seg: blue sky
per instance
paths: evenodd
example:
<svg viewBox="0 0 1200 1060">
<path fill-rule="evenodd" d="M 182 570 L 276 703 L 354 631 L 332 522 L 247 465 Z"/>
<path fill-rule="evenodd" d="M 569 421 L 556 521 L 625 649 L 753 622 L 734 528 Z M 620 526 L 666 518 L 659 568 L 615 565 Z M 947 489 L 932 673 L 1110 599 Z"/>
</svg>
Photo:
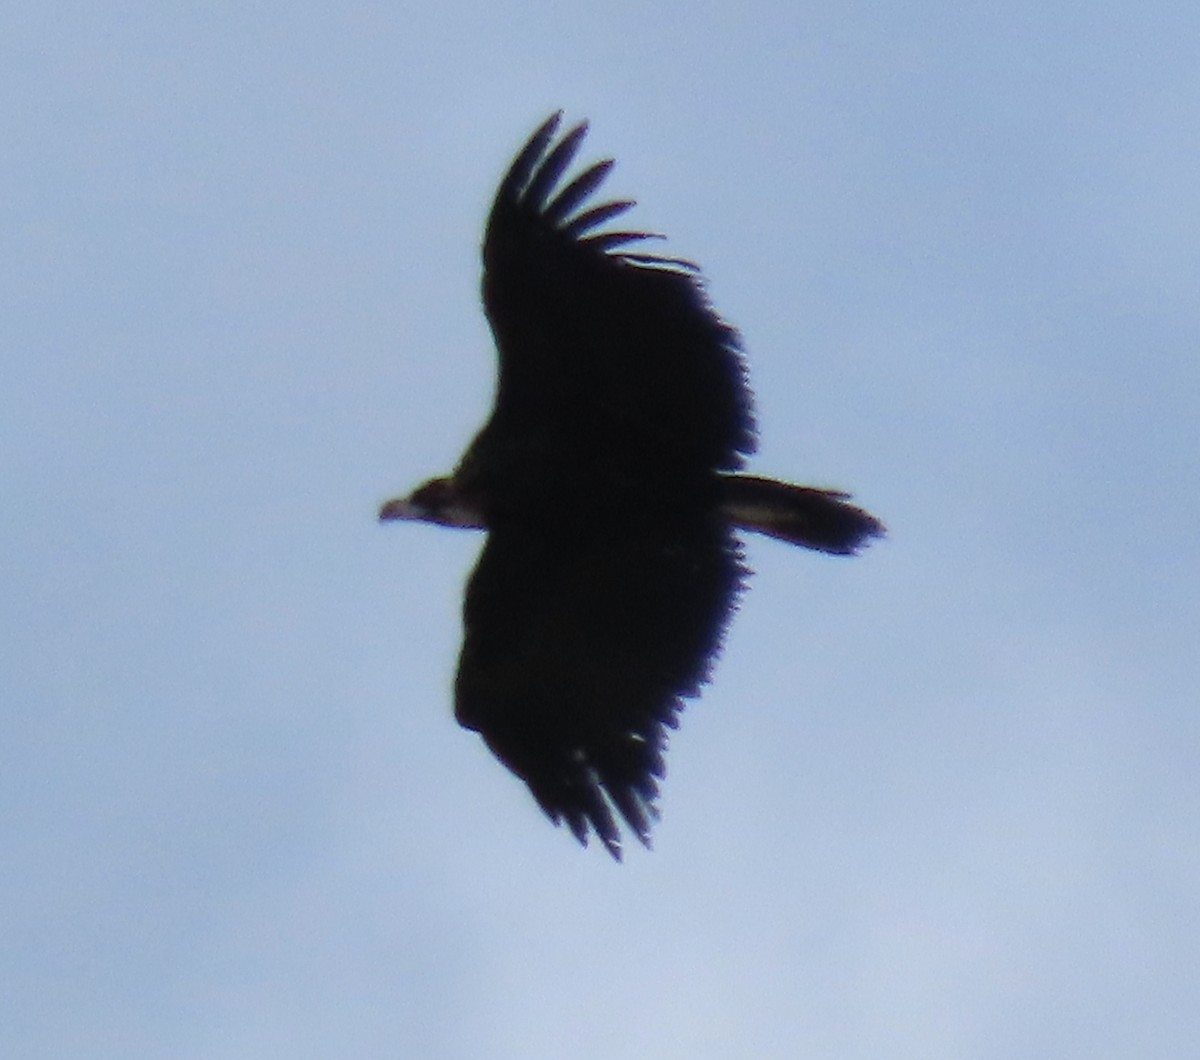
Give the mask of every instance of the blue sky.
<svg viewBox="0 0 1200 1060">
<path fill-rule="evenodd" d="M 1200 10 L 1193 4 L 646 4 L 449 3 L 416 9 L 351 0 L 342 4 L 41 4 L 7 14 L 1 43 L 0 524 L 3 528 L 0 783 L 0 1055 L 27 1058 L 613 1057 L 1187 1058 L 1200 1037 L 1200 720 L 1196 711 L 1200 498 Z M 451 466 L 490 405 L 494 360 L 477 297 L 479 237 L 496 178 L 533 126 L 555 109 L 593 121 L 586 157 L 617 156 L 610 191 L 639 198 L 637 219 L 704 266 L 715 305 L 744 332 L 758 397 L 761 471 L 849 489 L 890 524 L 891 539 L 850 562 L 749 542 L 755 576 L 710 687 L 673 738 L 656 849 L 616 864 L 547 824 L 526 793 L 450 715 L 460 595 L 480 539 L 425 527 L 376 525 L 377 502 Z"/>
</svg>

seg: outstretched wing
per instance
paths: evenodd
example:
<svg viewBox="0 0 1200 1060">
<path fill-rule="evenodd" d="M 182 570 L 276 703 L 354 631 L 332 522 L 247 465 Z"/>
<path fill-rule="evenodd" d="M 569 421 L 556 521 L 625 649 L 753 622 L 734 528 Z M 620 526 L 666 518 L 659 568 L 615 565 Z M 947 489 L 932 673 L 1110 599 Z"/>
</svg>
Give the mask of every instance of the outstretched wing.
<svg viewBox="0 0 1200 1060">
<path fill-rule="evenodd" d="M 744 573 L 737 546 L 725 526 L 701 523 L 684 536 L 583 534 L 570 540 L 533 534 L 524 526 L 492 531 L 468 587 L 465 609 L 465 638 L 456 685 L 456 717 L 463 726 L 479 731 L 493 752 L 526 784 L 554 823 L 565 822 L 582 844 L 592 829 L 617 859 L 622 848 L 615 809 L 642 842 L 648 845 L 668 729 L 676 727 L 684 697 L 695 695 L 707 676 Z"/>
<path fill-rule="evenodd" d="M 651 251 L 654 234 L 605 226 L 634 205 L 629 201 L 587 204 L 612 167 L 611 159 L 595 163 L 567 182 L 562 181 L 585 136 L 586 125 L 579 124 L 553 143 L 560 116 L 554 115 L 534 134 L 503 178 L 489 218 L 484 245 L 483 299 L 500 355 L 495 408 L 471 455 L 492 457 L 494 472 L 504 476 L 505 494 L 525 512 L 546 495 L 546 482 L 554 482 L 556 507 L 572 500 L 572 481 L 581 478 L 627 496 L 640 507 L 639 495 L 653 494 L 681 479 L 739 467 L 755 446 L 752 406 L 736 331 L 718 318 L 706 300 L 695 265 Z M 499 460 L 501 440 L 507 455 L 520 451 L 522 464 L 516 471 Z M 574 486 L 584 504 L 583 485 Z"/>
<path fill-rule="evenodd" d="M 455 475 L 483 507 L 490 537 L 466 592 L 464 644 L 456 687 L 456 712 L 528 786 L 552 820 L 565 822 L 582 842 L 593 829 L 616 857 L 621 849 L 615 810 L 644 842 L 648 839 L 666 737 L 683 705 L 705 679 L 741 582 L 742 570 L 736 544 L 720 514 L 720 470 L 737 468 L 755 444 L 751 406 L 736 334 L 709 307 L 692 264 L 642 250 L 649 234 L 600 228 L 633 205 L 627 202 L 586 205 L 612 165 L 602 161 L 561 183 L 586 131 L 581 124 L 554 143 L 557 115 L 538 129 L 503 180 L 489 220 L 484 248 L 484 303 L 500 352 L 496 408 Z"/>
</svg>

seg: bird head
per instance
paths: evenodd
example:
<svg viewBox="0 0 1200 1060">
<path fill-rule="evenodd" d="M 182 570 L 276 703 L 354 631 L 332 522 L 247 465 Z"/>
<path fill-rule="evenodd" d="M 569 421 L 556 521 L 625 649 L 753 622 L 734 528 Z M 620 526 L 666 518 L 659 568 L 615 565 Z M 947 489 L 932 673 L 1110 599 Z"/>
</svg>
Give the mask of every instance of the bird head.
<svg viewBox="0 0 1200 1060">
<path fill-rule="evenodd" d="M 443 477 L 429 480 L 421 485 L 408 496 L 389 500 L 382 505 L 379 512 L 379 521 L 407 520 L 427 522 L 449 527 L 476 529 L 485 529 L 482 513 L 467 502 L 458 489 L 453 478 Z"/>
</svg>

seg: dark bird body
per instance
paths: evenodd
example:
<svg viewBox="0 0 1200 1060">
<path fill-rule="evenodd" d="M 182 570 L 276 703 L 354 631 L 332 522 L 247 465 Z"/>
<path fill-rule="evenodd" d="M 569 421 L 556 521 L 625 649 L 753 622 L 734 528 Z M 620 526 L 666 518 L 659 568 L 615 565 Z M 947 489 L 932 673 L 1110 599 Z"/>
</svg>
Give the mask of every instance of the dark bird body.
<svg viewBox="0 0 1200 1060">
<path fill-rule="evenodd" d="M 746 574 L 735 529 L 749 529 L 832 554 L 850 554 L 884 529 L 873 517 L 846 502 L 845 494 L 736 474 L 755 447 L 755 429 L 738 334 L 709 307 L 693 264 L 645 251 L 648 233 L 603 228 L 632 202 L 585 205 L 613 163 L 603 161 L 562 183 L 587 127 L 580 124 L 554 143 L 558 114 L 536 131 L 500 184 L 484 242 L 483 300 L 500 355 L 495 409 L 454 472 L 384 505 L 379 516 L 487 530 L 487 542 L 466 591 L 463 646 L 455 689 L 456 715 L 525 783 L 553 822 L 565 821 L 582 843 L 592 829 L 618 858 L 621 839 L 613 808 L 646 843 L 664 764 L 666 729 L 675 727 L 685 698 L 699 694 Z"/>
</svg>

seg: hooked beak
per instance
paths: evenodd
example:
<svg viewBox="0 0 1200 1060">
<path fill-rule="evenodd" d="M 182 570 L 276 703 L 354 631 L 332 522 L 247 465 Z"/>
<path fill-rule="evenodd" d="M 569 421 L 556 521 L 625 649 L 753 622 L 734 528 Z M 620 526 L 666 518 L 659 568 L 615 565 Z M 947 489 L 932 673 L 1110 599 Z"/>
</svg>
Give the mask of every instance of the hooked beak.
<svg viewBox="0 0 1200 1060">
<path fill-rule="evenodd" d="M 378 514 L 378 518 L 381 522 L 398 520 L 419 521 L 429 520 L 429 512 L 422 506 L 414 503 L 408 498 L 395 498 L 385 502 L 381 507 Z"/>
</svg>

